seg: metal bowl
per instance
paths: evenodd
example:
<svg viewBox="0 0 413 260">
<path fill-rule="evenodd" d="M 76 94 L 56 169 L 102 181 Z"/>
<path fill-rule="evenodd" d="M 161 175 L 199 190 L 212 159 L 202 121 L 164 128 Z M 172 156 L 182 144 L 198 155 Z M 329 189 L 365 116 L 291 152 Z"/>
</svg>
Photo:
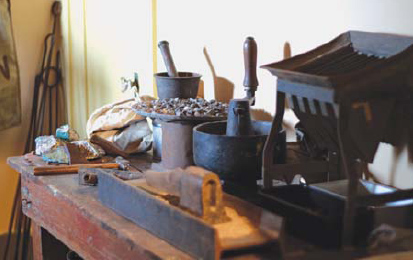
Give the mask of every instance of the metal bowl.
<svg viewBox="0 0 413 260">
<path fill-rule="evenodd" d="M 179 72 L 179 77 L 169 77 L 167 72 L 161 72 L 163 73 L 158 73 L 154 75 L 156 80 L 158 96 L 160 99 L 171 98 L 196 98 L 198 91 L 200 79 L 202 75 L 196 73 L 186 72 Z"/>
<path fill-rule="evenodd" d="M 195 127 L 193 131 L 193 146 L 194 160 L 195 164 L 213 172 L 219 175 L 222 180 L 229 180 L 250 185 L 255 185 L 256 180 L 260 178 L 262 159 L 262 153 L 266 140 L 271 128 L 271 122 L 257 121 L 252 121 L 254 135 L 244 136 L 227 136 L 226 131 L 227 121 L 221 121 L 217 122 L 209 122 L 201 124 Z M 285 142 L 285 132 L 284 134 L 284 144 Z"/>
</svg>

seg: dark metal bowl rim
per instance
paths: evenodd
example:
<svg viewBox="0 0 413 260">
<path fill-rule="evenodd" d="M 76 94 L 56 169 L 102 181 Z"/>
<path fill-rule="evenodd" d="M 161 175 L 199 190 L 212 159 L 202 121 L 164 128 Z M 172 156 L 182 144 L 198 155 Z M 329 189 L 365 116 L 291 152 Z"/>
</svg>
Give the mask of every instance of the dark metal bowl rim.
<svg viewBox="0 0 413 260">
<path fill-rule="evenodd" d="M 202 76 L 202 75 L 197 73 L 191 72 L 178 72 L 178 74 L 192 74 L 192 76 L 187 76 L 173 77 L 169 77 L 167 72 L 159 72 L 161 73 L 156 73 L 155 72 L 154 77 L 158 78 L 169 79 L 184 79 L 201 78 Z"/>
<path fill-rule="evenodd" d="M 204 126 L 210 124 L 217 124 L 215 125 L 227 123 L 227 120 L 222 120 L 224 121 L 218 121 L 206 122 L 198 125 L 194 127 L 193 132 L 194 134 L 197 133 L 204 135 L 211 136 L 219 136 L 230 139 L 234 139 L 251 138 L 259 138 L 266 137 L 270 134 L 260 135 L 253 134 L 255 135 L 241 136 L 228 136 L 224 133 L 225 134 L 218 134 L 210 133 L 203 131 L 199 130 Z M 256 120 L 252 122 L 268 122 L 266 121 L 260 121 Z"/>
</svg>

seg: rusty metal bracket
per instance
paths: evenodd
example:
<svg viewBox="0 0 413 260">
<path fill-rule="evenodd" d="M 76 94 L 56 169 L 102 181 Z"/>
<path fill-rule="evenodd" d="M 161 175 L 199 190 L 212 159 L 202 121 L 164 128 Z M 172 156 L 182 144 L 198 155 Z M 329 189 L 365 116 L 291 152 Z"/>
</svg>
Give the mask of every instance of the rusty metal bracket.
<svg viewBox="0 0 413 260">
<path fill-rule="evenodd" d="M 78 172 L 78 175 L 79 185 L 96 186 L 98 183 L 98 178 L 95 169 L 89 168 L 80 168 Z"/>
</svg>

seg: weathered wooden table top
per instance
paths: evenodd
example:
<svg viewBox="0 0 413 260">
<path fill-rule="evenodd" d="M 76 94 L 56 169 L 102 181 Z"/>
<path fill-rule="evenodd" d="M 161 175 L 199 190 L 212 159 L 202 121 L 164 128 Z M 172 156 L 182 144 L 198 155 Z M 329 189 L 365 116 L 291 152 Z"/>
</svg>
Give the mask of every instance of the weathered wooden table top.
<svg viewBox="0 0 413 260">
<path fill-rule="evenodd" d="M 101 204 L 99 200 L 97 187 L 78 185 L 78 174 L 53 175 L 49 176 L 33 176 L 33 167 L 25 165 L 23 156 L 8 158 L 8 163 L 12 168 L 21 173 L 22 185 L 22 202 L 23 212 L 36 223 L 86 259 L 194 259 L 189 255 L 183 252 L 130 221 Z M 359 252 L 328 251 L 318 250 L 307 244 L 287 236 L 287 239 L 284 244 L 288 252 L 284 257 L 288 259 L 358 259 L 369 256 Z M 143 170 L 150 168 L 150 156 L 145 155 L 131 159 L 132 164 L 136 165 Z M 265 254 L 246 253 L 231 259 L 273 259 L 273 257 Z M 413 253 L 409 252 L 400 252 L 400 255 L 411 257 Z M 377 258 L 380 259 L 392 259 L 394 255 L 389 258 Z"/>
<path fill-rule="evenodd" d="M 192 259 L 189 255 L 179 250 L 128 220 L 118 215 L 110 209 L 103 206 L 98 199 L 97 187 L 79 185 L 77 174 L 46 176 L 32 176 L 33 167 L 24 165 L 22 157 L 12 157 L 8 159 L 8 164 L 17 171 L 21 173 L 22 181 L 22 190 L 23 212 L 35 222 L 47 230 L 53 235 L 86 259 L 177 259 Z"/>
<path fill-rule="evenodd" d="M 85 259 L 123 259 L 194 259 L 192 256 L 176 248 L 101 204 L 98 198 L 98 187 L 78 185 L 78 174 L 71 174 L 40 176 L 33 176 L 33 166 L 27 166 L 23 156 L 8 158 L 7 163 L 14 169 L 21 174 L 22 186 L 22 206 L 24 214 L 31 218 L 37 225 L 42 227 Z M 247 260 L 262 259 L 274 259 L 268 252 L 257 253 L 251 252 L 245 252 L 240 255 L 225 258 L 228 259 Z M 128 158 L 132 164 L 142 170 L 151 168 L 152 155 L 146 155 Z"/>
</svg>

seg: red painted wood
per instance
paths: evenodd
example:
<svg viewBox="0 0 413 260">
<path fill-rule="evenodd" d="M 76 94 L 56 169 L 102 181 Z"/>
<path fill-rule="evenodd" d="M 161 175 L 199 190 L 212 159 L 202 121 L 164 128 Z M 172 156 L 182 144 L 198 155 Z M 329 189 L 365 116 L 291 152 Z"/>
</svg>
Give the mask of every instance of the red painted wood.
<svg viewBox="0 0 413 260">
<path fill-rule="evenodd" d="M 7 160 L 12 167 L 21 172 L 22 180 L 22 198 L 25 202 L 23 206 L 23 212 L 33 220 L 36 224 L 41 226 L 54 236 L 80 255 L 86 259 L 145 259 L 168 258 L 172 256 L 176 259 L 191 259 L 191 257 L 119 215 L 102 205 L 98 200 L 96 187 L 78 185 L 77 175 L 36 176 L 32 175 L 29 167 L 22 165 L 22 157 L 14 157 Z"/>
<path fill-rule="evenodd" d="M 32 236 L 33 254 L 33 260 L 41 260 L 43 259 L 42 248 L 41 229 L 41 227 L 34 222 L 32 222 Z"/>
</svg>

